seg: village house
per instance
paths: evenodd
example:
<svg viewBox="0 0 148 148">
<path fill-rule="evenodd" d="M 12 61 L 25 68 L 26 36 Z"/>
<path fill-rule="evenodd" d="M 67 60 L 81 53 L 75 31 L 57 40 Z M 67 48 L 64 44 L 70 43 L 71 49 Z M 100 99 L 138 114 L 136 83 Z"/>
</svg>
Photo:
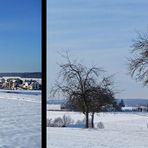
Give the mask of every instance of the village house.
<svg viewBox="0 0 148 148">
<path fill-rule="evenodd" d="M 40 89 L 40 85 L 36 80 L 34 83 L 33 81 L 30 85 L 30 89 L 35 90 L 39 90 Z"/>
<path fill-rule="evenodd" d="M 7 80 L 7 84 L 9 89 L 16 89 L 24 82 L 19 78 L 8 78 Z"/>
<path fill-rule="evenodd" d="M 39 90 L 41 88 L 41 84 L 35 80 L 31 80 L 33 79 L 29 80 L 25 80 L 23 84 L 23 88 L 25 89 L 34 90 Z"/>
<path fill-rule="evenodd" d="M 5 79 L 1 77 L 0 80 L 0 88 L 3 88 L 4 87 Z"/>
</svg>

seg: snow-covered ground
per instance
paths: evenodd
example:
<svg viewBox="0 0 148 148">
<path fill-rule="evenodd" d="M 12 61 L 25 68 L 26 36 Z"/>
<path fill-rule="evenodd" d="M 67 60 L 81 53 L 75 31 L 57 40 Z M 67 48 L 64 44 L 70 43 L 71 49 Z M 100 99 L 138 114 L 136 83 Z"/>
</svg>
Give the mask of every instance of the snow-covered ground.
<svg viewBox="0 0 148 148">
<path fill-rule="evenodd" d="M 41 103 L 41 91 L 36 91 L 20 90 L 4 90 L 0 89 L 0 99 L 6 98 L 4 99 L 9 99 L 13 100 L 11 99 L 17 100 L 26 101 L 30 102 Z"/>
<path fill-rule="evenodd" d="M 48 127 L 47 130 L 47 142 L 48 148 L 148 148 L 148 113 L 100 113 L 95 116 L 95 124 L 96 124 L 101 121 L 104 125 L 104 129 L 94 129 L 74 128 L 64 128 Z M 78 121 L 76 120 L 81 120 L 85 117 L 82 113 L 70 112 L 48 111 L 47 114 L 47 118 L 49 119 L 53 119 L 57 117 L 61 117 L 64 115 L 70 115 L 73 120 Z"/>
<path fill-rule="evenodd" d="M 41 148 L 41 98 L 41 94 L 36 95 L 32 94 L 25 94 L 21 92 L 19 93 L 9 93 L 2 91 L 0 91 L 0 148 Z"/>
</svg>

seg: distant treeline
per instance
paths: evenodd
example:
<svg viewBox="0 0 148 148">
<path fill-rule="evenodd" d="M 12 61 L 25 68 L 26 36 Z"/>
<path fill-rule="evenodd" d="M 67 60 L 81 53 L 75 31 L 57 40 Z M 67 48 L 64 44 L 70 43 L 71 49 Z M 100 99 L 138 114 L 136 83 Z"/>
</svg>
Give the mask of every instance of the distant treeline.
<svg viewBox="0 0 148 148">
<path fill-rule="evenodd" d="M 29 78 L 41 78 L 42 77 L 41 72 L 26 72 L 22 73 L 0 73 L 0 77 L 16 77 Z"/>
</svg>

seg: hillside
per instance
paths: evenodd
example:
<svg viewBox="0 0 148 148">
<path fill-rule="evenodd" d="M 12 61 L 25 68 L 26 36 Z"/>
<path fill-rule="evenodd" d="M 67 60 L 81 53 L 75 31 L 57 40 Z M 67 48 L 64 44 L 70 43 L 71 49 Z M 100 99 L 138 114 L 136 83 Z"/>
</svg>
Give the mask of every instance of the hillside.
<svg viewBox="0 0 148 148">
<path fill-rule="evenodd" d="M 123 100 L 125 104 L 125 105 L 129 106 L 133 106 L 144 105 L 148 105 L 148 99 L 138 98 L 140 99 L 136 98 L 138 99 L 123 99 Z M 121 100 L 119 99 L 118 99 L 119 101 Z"/>
<path fill-rule="evenodd" d="M 41 78 L 42 76 L 41 72 L 29 72 L 19 73 L 16 72 L 12 73 L 0 73 L 0 77 L 16 77 L 29 78 Z"/>
</svg>

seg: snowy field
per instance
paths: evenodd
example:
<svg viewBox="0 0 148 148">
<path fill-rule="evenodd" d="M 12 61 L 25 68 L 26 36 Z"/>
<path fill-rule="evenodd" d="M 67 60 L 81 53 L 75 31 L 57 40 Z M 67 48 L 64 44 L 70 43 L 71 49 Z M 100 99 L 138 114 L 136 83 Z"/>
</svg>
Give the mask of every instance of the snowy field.
<svg viewBox="0 0 148 148">
<path fill-rule="evenodd" d="M 48 127 L 47 130 L 47 142 L 48 148 L 148 148 L 148 113 L 100 113 L 95 116 L 95 125 L 96 123 L 101 121 L 104 125 L 104 129 L 100 129 L 96 128 L 95 129 L 73 128 L 64 128 Z M 83 120 L 84 116 L 83 114 L 74 112 L 66 112 L 52 111 L 48 111 L 47 114 L 47 118 L 49 119 L 53 119 L 57 117 L 61 117 L 64 115 L 70 115 L 72 119 L 76 120 L 75 121 L 79 120 Z"/>
<path fill-rule="evenodd" d="M 9 93 L 6 91 L 0 90 L 0 148 L 41 148 L 41 102 L 41 93 L 39 92 L 31 94 L 28 92 L 27 94 L 22 91 L 15 93 Z"/>
</svg>

